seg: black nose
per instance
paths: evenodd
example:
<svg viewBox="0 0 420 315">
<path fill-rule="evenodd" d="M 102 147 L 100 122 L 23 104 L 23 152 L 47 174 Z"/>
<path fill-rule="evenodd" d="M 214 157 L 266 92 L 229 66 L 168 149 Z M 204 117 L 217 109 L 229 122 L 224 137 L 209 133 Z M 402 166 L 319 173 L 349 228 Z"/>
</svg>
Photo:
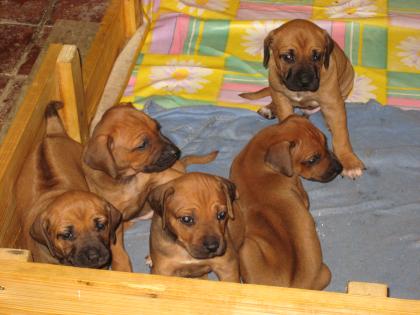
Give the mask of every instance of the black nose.
<svg viewBox="0 0 420 315">
<path fill-rule="evenodd" d="M 216 252 L 219 247 L 219 242 L 216 238 L 212 237 L 209 237 L 204 240 L 203 245 L 208 251 L 212 253 Z"/>
<path fill-rule="evenodd" d="M 94 248 L 90 248 L 85 251 L 85 255 L 88 261 L 92 263 L 96 263 L 99 260 L 100 256 L 98 249 Z"/>
<path fill-rule="evenodd" d="M 299 74 L 299 81 L 302 86 L 305 87 L 307 86 L 313 81 L 314 77 L 313 73 L 309 72 L 303 72 Z"/>
<path fill-rule="evenodd" d="M 343 168 L 342 164 L 336 159 L 334 159 L 333 164 L 334 169 L 336 173 L 340 174 L 342 172 Z"/>
</svg>

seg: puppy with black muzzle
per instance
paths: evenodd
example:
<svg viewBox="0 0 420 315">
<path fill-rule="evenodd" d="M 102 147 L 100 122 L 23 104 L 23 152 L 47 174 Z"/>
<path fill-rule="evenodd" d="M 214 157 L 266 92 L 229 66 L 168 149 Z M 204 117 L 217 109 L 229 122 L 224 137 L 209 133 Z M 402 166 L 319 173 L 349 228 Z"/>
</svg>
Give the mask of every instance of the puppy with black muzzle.
<svg viewBox="0 0 420 315">
<path fill-rule="evenodd" d="M 82 146 L 68 137 L 57 114 L 57 107 L 62 105 L 57 102 L 51 102 L 47 107 L 46 114 L 46 135 L 28 156 L 17 179 L 15 187 L 17 210 L 22 226 L 22 238 L 18 244 L 30 250 L 35 262 L 40 262 L 94 268 L 107 268 L 111 262 L 111 258 L 118 261 L 119 257 L 110 250 L 111 245 L 115 240 L 115 232 L 122 219 L 121 213 L 106 201 L 93 193 L 89 192 L 81 167 Z"/>
<path fill-rule="evenodd" d="M 232 164 L 230 177 L 236 186 L 240 198 L 235 201 L 236 216 L 234 221 L 229 221 L 229 229 L 239 252 L 241 277 L 245 283 L 263 284 L 311 289 L 324 289 L 330 281 L 331 275 L 327 266 L 323 263 L 320 243 L 316 232 L 315 223 L 309 211 L 309 199 L 299 177 L 324 182 L 333 180 L 342 170 L 342 166 L 335 156 L 328 148 L 325 136 L 306 118 L 292 115 L 280 123 L 265 128 L 255 135 L 241 152 L 237 155 Z"/>
<path fill-rule="evenodd" d="M 354 154 L 350 141 L 348 132 L 345 105 L 344 101 L 352 90 L 354 77 L 354 71 L 350 62 L 343 51 L 325 31 L 310 21 L 297 19 L 290 21 L 271 31 L 264 41 L 264 66 L 269 68 L 269 87 L 256 92 L 239 94 L 244 98 L 255 99 L 270 95 L 273 103 L 260 109 L 259 113 L 265 117 L 270 118 L 277 116 L 280 122 L 293 113 L 294 108 L 299 108 L 306 113 L 310 114 L 320 109 L 331 132 L 334 152 L 343 166 L 343 175 L 353 178 L 360 176 L 365 168 L 364 163 Z"/>
<path fill-rule="evenodd" d="M 106 111 L 95 128 L 91 137 L 85 147 L 83 154 L 83 169 L 90 189 L 110 202 L 121 211 L 125 222 L 138 217 L 142 219 L 152 218 L 153 213 L 146 203 L 147 197 L 151 190 L 160 185 L 183 174 L 187 165 L 194 163 L 207 163 L 211 161 L 217 156 L 217 151 L 203 156 L 187 156 L 178 160 L 181 151 L 166 137 L 161 132 L 159 123 L 143 112 L 138 110 L 130 103 L 115 106 Z M 117 231 L 117 242 L 114 249 L 120 252 L 119 257 L 124 257 L 123 226 L 122 224 Z M 124 259 L 112 263 L 116 268 L 123 271 L 132 271 L 132 266 L 129 258 L 126 254 Z"/>
<path fill-rule="evenodd" d="M 150 256 L 152 263 L 151 273 L 156 274 L 186 277 L 206 277 L 209 272 L 214 271 L 221 281 L 239 282 L 239 269 L 238 260 L 227 227 L 227 222 L 234 218 L 232 203 L 236 195 L 234 185 L 226 179 L 203 173 L 188 173 L 161 186 L 152 191 L 148 198 L 150 204 L 155 211 L 152 221 L 150 236 Z"/>
</svg>

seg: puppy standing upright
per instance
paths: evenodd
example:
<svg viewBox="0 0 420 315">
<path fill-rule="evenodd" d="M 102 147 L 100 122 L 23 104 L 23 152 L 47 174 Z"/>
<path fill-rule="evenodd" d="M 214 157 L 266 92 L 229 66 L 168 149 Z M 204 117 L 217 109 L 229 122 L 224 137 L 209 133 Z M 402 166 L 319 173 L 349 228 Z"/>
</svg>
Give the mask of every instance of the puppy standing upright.
<svg viewBox="0 0 420 315">
<path fill-rule="evenodd" d="M 35 261 L 39 262 L 98 268 L 107 267 L 111 260 L 110 245 L 115 239 L 115 231 L 121 220 L 121 213 L 103 199 L 94 194 L 89 192 L 81 167 L 82 146 L 68 137 L 57 114 L 56 108 L 62 103 L 51 102 L 47 107 L 46 114 L 46 134 L 40 143 L 36 145 L 34 149 L 27 158 L 16 182 L 15 188 L 17 209 L 22 226 L 22 233 L 21 246 L 30 250 Z M 113 259 L 118 260 L 117 256 L 113 255 Z"/>
<path fill-rule="evenodd" d="M 237 187 L 239 198 L 235 203 L 244 218 L 228 222 L 234 239 L 240 241 L 244 232 L 243 245 L 239 244 L 240 268 L 242 278 L 245 283 L 263 284 L 313 289 L 323 289 L 330 282 L 330 271 L 323 262 L 320 244 L 316 231 L 314 221 L 309 211 L 309 201 L 299 176 L 312 180 L 326 182 L 332 180 L 342 171 L 342 167 L 336 158 L 328 149 L 324 135 L 305 118 L 292 115 L 279 124 L 267 127 L 259 132 L 235 158 L 231 168 L 231 179 Z"/>
<path fill-rule="evenodd" d="M 350 62 L 342 50 L 325 31 L 310 21 L 297 19 L 288 22 L 269 33 L 264 42 L 264 66 L 269 68 L 269 87 L 253 93 L 244 93 L 240 96 L 250 99 L 271 95 L 273 103 L 260 109 L 260 114 L 267 117 L 277 116 L 280 121 L 292 114 L 295 107 L 300 108 L 307 112 L 311 112 L 320 109 L 331 132 L 333 141 L 333 149 L 343 166 L 343 174 L 353 178 L 362 175 L 362 171 L 365 167 L 361 160 L 354 154 L 350 141 L 347 126 L 347 121 L 344 101 L 349 94 L 353 86 L 354 72 Z"/>
</svg>

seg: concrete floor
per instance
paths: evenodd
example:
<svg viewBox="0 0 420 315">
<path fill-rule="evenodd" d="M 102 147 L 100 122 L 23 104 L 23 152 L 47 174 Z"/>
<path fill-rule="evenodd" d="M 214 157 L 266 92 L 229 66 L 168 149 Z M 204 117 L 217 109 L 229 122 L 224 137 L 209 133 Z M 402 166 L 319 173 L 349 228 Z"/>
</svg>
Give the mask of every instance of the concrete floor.
<svg viewBox="0 0 420 315">
<path fill-rule="evenodd" d="M 105 13 L 109 0 L 0 0 L 0 138 L 5 132 L 16 111 L 25 91 L 27 85 L 36 69 L 45 50 L 49 43 L 56 42 L 68 44 L 74 44 L 78 46 L 83 59 Z"/>
</svg>

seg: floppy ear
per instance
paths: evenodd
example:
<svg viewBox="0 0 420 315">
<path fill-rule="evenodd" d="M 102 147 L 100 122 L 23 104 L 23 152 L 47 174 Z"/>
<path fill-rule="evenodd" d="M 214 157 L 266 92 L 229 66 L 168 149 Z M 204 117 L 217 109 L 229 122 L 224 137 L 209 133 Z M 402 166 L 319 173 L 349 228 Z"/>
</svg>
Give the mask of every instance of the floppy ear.
<svg viewBox="0 0 420 315">
<path fill-rule="evenodd" d="M 267 152 L 265 156 L 265 163 L 269 166 L 275 171 L 283 174 L 289 177 L 293 176 L 293 166 L 291 154 L 289 149 L 294 145 L 287 141 L 282 141 L 271 146 Z"/>
<path fill-rule="evenodd" d="M 273 38 L 273 31 L 270 31 L 270 32 L 266 37 L 264 40 L 264 55 L 263 64 L 265 68 L 267 68 L 270 57 L 270 48 Z"/>
<path fill-rule="evenodd" d="M 39 214 L 38 214 L 31 227 L 29 231 L 32 238 L 39 243 L 46 246 L 53 257 L 55 257 L 55 252 L 54 252 L 52 244 L 48 236 L 49 220 L 46 216 L 46 211 L 44 211 Z"/>
<path fill-rule="evenodd" d="M 103 171 L 115 179 L 117 176 L 117 171 L 115 163 L 111 150 L 113 143 L 113 137 L 106 135 L 99 135 L 89 140 L 83 158 L 85 163 L 89 166 L 94 169 Z"/>
<path fill-rule="evenodd" d="M 325 31 L 324 32 L 325 39 L 324 58 L 324 66 L 327 70 L 329 66 L 330 56 L 334 48 L 335 43 L 334 42 L 334 41 L 329 34 Z"/>
<path fill-rule="evenodd" d="M 116 242 L 116 237 L 115 232 L 122 219 L 122 215 L 120 211 L 117 209 L 111 204 L 107 202 L 106 203 L 106 208 L 108 212 L 109 231 L 110 235 L 110 242 L 113 244 L 117 243 Z"/>
<path fill-rule="evenodd" d="M 148 196 L 148 201 L 152 209 L 162 217 L 162 229 L 165 229 L 166 225 L 166 210 L 165 203 L 167 198 L 174 193 L 174 188 L 168 183 L 159 186 L 153 190 L 152 191 Z"/>
<path fill-rule="evenodd" d="M 238 198 L 238 194 L 234 183 L 224 178 L 220 177 L 218 177 L 221 183 L 222 189 L 226 197 L 227 202 L 228 214 L 228 215 L 230 219 L 234 219 L 234 215 L 233 206 L 232 204 L 234 200 Z"/>
</svg>

